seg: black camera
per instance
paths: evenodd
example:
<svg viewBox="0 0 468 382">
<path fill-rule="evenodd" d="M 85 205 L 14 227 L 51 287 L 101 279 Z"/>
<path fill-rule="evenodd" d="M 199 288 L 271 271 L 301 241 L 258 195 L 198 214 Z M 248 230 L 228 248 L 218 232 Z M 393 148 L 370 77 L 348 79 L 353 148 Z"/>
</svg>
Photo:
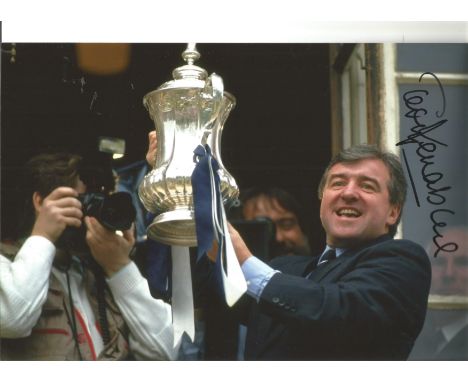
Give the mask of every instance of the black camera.
<svg viewBox="0 0 468 382">
<path fill-rule="evenodd" d="M 84 193 L 79 195 L 78 198 L 82 204 L 82 209 L 84 216 L 88 216 L 95 217 L 103 226 L 112 231 L 120 230 L 121 231 L 129 229 L 136 218 L 136 211 L 130 194 L 126 192 L 117 192 L 107 195 L 100 193 Z"/>
<path fill-rule="evenodd" d="M 231 223 L 241 236 L 249 249 L 255 256 L 266 262 L 272 259 L 276 255 L 275 226 L 272 220 L 266 217 L 257 217 L 256 219 L 250 220 L 235 219 L 230 221 Z"/>
</svg>

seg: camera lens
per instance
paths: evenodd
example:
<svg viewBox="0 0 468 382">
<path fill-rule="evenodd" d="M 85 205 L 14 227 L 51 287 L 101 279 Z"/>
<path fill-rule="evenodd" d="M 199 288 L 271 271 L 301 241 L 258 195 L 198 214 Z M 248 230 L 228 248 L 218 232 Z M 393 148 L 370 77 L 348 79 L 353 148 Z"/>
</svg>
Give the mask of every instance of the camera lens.
<svg viewBox="0 0 468 382">
<path fill-rule="evenodd" d="M 136 212 L 132 202 L 131 195 L 125 192 L 117 192 L 106 197 L 101 208 L 101 220 L 103 225 L 110 229 L 117 230 L 126 230 L 130 228 L 136 216 Z"/>
<path fill-rule="evenodd" d="M 98 193 L 90 193 L 80 194 L 78 198 L 82 204 L 82 208 L 84 216 L 90 216 L 94 217 L 104 226 L 108 229 L 113 231 L 120 230 L 126 230 L 130 228 L 136 216 L 136 211 L 133 205 L 131 195 L 125 192 L 118 192 L 110 195 L 106 195 Z"/>
</svg>

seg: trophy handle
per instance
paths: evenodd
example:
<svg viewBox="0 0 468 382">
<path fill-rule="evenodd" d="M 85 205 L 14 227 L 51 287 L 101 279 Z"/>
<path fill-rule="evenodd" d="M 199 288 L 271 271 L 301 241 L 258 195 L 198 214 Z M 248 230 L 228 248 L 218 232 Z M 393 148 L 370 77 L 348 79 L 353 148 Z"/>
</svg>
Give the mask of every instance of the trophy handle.
<svg viewBox="0 0 468 382">
<path fill-rule="evenodd" d="M 209 77 L 207 82 L 211 84 L 213 97 L 216 101 L 218 104 L 222 100 L 224 93 L 224 87 L 223 83 L 222 78 L 215 73 L 212 73 Z"/>
<path fill-rule="evenodd" d="M 221 108 L 224 94 L 224 87 L 223 83 L 222 78 L 215 73 L 212 73 L 208 78 L 206 82 L 204 91 L 208 93 L 211 86 L 211 92 L 213 99 L 213 108 L 212 115 L 210 119 L 210 125 L 217 119 Z"/>
</svg>

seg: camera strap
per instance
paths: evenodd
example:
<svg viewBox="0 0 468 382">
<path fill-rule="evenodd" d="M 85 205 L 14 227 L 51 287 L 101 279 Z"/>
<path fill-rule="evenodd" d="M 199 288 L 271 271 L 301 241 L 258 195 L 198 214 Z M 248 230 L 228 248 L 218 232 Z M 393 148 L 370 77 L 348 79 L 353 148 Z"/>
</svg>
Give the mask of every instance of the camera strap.
<svg viewBox="0 0 468 382">
<path fill-rule="evenodd" d="M 68 293 L 70 309 L 70 324 L 72 331 L 73 337 L 78 354 L 80 360 L 84 360 L 83 359 L 79 345 L 77 330 L 77 327 L 75 314 L 75 310 L 71 288 L 69 270 L 67 269 L 63 272 L 65 272 L 67 284 Z"/>
</svg>

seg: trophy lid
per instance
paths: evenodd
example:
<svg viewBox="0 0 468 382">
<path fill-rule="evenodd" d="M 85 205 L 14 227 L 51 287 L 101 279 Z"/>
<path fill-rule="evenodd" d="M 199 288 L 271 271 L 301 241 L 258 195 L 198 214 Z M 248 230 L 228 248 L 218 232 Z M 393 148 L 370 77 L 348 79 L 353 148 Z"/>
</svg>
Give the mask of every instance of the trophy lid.
<svg viewBox="0 0 468 382">
<path fill-rule="evenodd" d="M 175 80 L 178 80 L 188 78 L 193 78 L 203 80 L 205 80 L 207 76 L 206 70 L 198 66 L 193 63 L 201 57 L 200 53 L 197 51 L 195 43 L 188 43 L 186 50 L 182 53 L 182 57 L 187 64 L 183 66 L 176 68 L 172 73 Z"/>
<path fill-rule="evenodd" d="M 173 70 L 172 74 L 174 79 L 163 84 L 156 90 L 159 91 L 167 89 L 196 88 L 203 88 L 208 75 L 206 70 L 193 63 L 201 57 L 200 53 L 197 51 L 195 43 L 188 43 L 187 47 L 182 54 L 182 57 L 186 64 Z"/>
<path fill-rule="evenodd" d="M 159 105 L 158 101 L 161 97 L 166 98 L 168 95 L 167 101 L 172 98 L 176 99 L 194 91 L 205 91 L 213 95 L 216 93 L 220 99 L 226 99 L 235 106 L 235 97 L 224 90 L 222 78 L 214 73 L 209 77 L 206 70 L 194 64 L 201 56 L 197 50 L 195 43 L 188 43 L 186 50 L 181 54 L 186 64 L 173 70 L 172 74 L 174 79 L 164 83 L 154 90 L 146 94 L 143 98 L 143 104 L 149 110 L 151 104 L 155 102 Z"/>
</svg>

